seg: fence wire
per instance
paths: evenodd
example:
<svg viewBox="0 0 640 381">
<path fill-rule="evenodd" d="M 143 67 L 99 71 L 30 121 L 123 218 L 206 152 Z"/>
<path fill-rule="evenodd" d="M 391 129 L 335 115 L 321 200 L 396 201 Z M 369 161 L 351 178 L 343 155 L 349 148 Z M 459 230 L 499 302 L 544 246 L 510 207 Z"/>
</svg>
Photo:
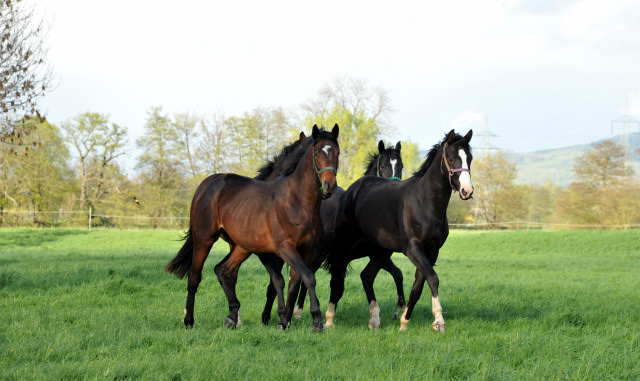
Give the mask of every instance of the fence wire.
<svg viewBox="0 0 640 381">
<path fill-rule="evenodd" d="M 121 215 L 93 214 L 91 210 L 83 211 L 14 211 L 0 210 L 0 227 L 40 227 L 79 228 L 150 229 L 187 230 L 189 225 L 189 217 L 181 216 L 157 217 L 152 216 L 136 215 L 125 216 Z M 469 230 L 584 230 L 619 230 L 640 229 L 640 224 L 582 224 L 560 223 L 547 223 L 527 221 L 507 221 L 509 222 L 449 224 L 450 229 Z"/>
</svg>

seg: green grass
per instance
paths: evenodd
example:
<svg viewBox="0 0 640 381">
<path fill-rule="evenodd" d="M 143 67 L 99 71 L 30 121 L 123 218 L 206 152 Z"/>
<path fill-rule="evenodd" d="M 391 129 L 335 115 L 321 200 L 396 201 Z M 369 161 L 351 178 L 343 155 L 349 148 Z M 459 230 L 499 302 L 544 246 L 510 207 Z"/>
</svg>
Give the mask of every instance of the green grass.
<svg viewBox="0 0 640 381">
<path fill-rule="evenodd" d="M 238 290 L 243 327 L 232 331 L 222 325 L 229 310 L 212 268 L 226 253 L 225 244 L 218 244 L 209 256 L 196 300 L 194 329 L 185 331 L 182 321 L 187 283 L 162 272 L 163 266 L 179 249 L 179 232 L 141 231 L 0 229 L 0 379 L 294 379 L 597 379 L 640 379 L 640 231 L 452 232 L 441 252 L 437 268 L 440 279 L 440 294 L 448 330 L 443 335 L 432 332 L 430 298 L 426 288 L 406 332 L 398 332 L 399 323 L 390 319 L 395 305 L 395 290 L 390 276 L 382 272 L 375 285 L 382 312 L 382 327 L 377 331 L 367 330 L 368 308 L 358 274 L 366 260 L 355 262 L 337 313 L 336 325 L 319 334 L 311 334 L 309 310 L 284 333 L 275 329 L 276 318 L 265 328 L 260 321 L 268 275 L 254 256 L 240 270 Z M 416 270 L 403 255 L 395 254 L 393 259 L 404 272 L 407 294 Z M 329 296 L 328 277 L 324 271 L 318 272 L 318 292 L 323 312 Z"/>
</svg>

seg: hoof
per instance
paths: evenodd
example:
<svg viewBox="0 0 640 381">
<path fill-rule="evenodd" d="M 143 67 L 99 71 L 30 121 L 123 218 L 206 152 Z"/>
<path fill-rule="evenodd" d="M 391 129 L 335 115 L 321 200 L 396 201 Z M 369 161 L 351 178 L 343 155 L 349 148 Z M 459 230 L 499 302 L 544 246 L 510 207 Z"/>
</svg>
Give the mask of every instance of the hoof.
<svg viewBox="0 0 640 381">
<path fill-rule="evenodd" d="M 235 321 L 229 317 L 228 316 L 225 320 L 225 325 L 226 327 L 231 329 L 235 329 L 237 325 Z"/>
<path fill-rule="evenodd" d="M 444 333 L 445 331 L 445 323 L 443 322 L 435 322 L 432 324 L 432 328 L 437 332 Z"/>
<path fill-rule="evenodd" d="M 312 324 L 311 327 L 313 333 L 322 333 L 323 331 L 323 325 L 321 324 L 318 326 Z"/>
<path fill-rule="evenodd" d="M 392 316 L 392 320 L 397 320 L 398 318 L 398 312 L 395 312 Z"/>
<path fill-rule="evenodd" d="M 370 320 L 368 324 L 368 328 L 371 330 L 372 329 L 378 330 L 380 326 L 380 321 Z"/>
<path fill-rule="evenodd" d="M 293 315 L 295 319 L 301 319 L 303 311 L 302 309 L 297 306 L 294 309 Z"/>
<path fill-rule="evenodd" d="M 262 324 L 266 326 L 267 326 L 270 320 L 270 316 L 264 316 L 263 314 L 262 319 Z"/>
</svg>

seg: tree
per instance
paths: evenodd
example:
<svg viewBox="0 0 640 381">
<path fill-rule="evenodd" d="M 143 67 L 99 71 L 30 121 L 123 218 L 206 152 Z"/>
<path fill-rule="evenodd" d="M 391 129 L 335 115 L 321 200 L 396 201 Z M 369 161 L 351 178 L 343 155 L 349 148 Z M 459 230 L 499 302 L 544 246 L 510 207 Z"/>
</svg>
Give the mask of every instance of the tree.
<svg viewBox="0 0 640 381">
<path fill-rule="evenodd" d="M 181 165 L 180 134 L 167 115 L 162 113 L 162 107 L 152 107 L 147 113 L 144 136 L 135 141 L 137 145 L 143 152 L 138 158 L 137 168 L 141 170 L 139 178 L 139 199 L 143 209 L 149 214 L 156 217 L 163 217 L 173 215 L 185 215 L 188 197 L 183 195 L 186 191 L 180 171 Z"/>
<path fill-rule="evenodd" d="M 302 123 L 306 126 L 317 125 L 330 127 L 337 123 L 340 128 L 340 137 L 339 141 L 341 154 L 340 170 L 338 174 L 338 181 L 343 187 L 349 185 L 363 174 L 361 169 L 365 162 L 367 153 L 376 147 L 380 135 L 390 134 L 392 129 L 387 121 L 391 112 L 390 101 L 385 90 L 369 86 L 366 81 L 356 78 L 337 77 L 332 84 L 325 84 L 320 90 L 316 99 L 302 106 L 305 116 Z"/>
<path fill-rule="evenodd" d="M 496 223 L 507 219 L 507 210 L 524 209 L 522 202 L 522 198 L 519 196 L 514 200 L 514 196 L 519 195 L 515 191 L 513 182 L 516 177 L 516 166 L 505 158 L 502 152 L 500 151 L 494 153 L 489 153 L 482 157 L 474 160 L 472 173 L 474 186 L 474 197 L 476 200 L 476 207 L 474 211 L 476 215 L 476 219 L 480 218 L 490 223 Z"/>
<path fill-rule="evenodd" d="M 200 172 L 198 168 L 198 161 L 195 141 L 196 142 L 199 137 L 199 132 L 196 127 L 200 121 L 196 116 L 189 113 L 179 113 L 174 115 L 173 120 L 173 124 L 179 136 L 179 140 L 178 143 L 182 150 L 182 157 L 181 159 L 184 173 L 189 173 L 194 190 L 198 186 Z"/>
<path fill-rule="evenodd" d="M 93 206 L 108 190 L 106 184 L 110 179 L 118 174 L 113 171 L 120 172 L 115 162 L 118 157 L 124 154 L 124 147 L 127 130 L 116 124 L 109 124 L 109 117 L 103 114 L 87 112 L 76 116 L 73 120 L 62 123 L 62 128 L 65 132 L 67 142 L 73 146 L 77 154 L 77 169 L 80 186 L 79 207 L 84 210 L 88 203 Z"/>
<path fill-rule="evenodd" d="M 292 128 L 286 111 L 281 108 L 263 108 L 259 107 L 250 112 L 246 112 L 240 117 L 231 117 L 225 120 L 234 149 L 236 165 L 231 168 L 233 172 L 249 176 L 254 176 L 257 170 L 268 160 L 277 154 L 283 146 L 289 143 L 293 138 L 291 132 Z"/>
<path fill-rule="evenodd" d="M 37 122 L 32 120 L 25 122 L 25 127 L 33 131 L 33 137 L 41 143 L 25 147 L 26 152 L 21 154 L 14 152 L 0 150 L 0 216 L 3 210 L 31 210 L 38 211 L 58 209 L 65 210 L 65 206 L 73 193 L 73 173 L 68 166 L 69 152 L 57 127 L 46 122 L 42 122 L 35 126 L 28 125 Z M 22 123 L 16 125 L 16 131 L 21 133 Z"/>
<path fill-rule="evenodd" d="M 38 100 L 50 89 L 52 80 L 52 72 L 46 63 L 47 48 L 44 46 L 45 32 L 43 21 L 34 19 L 34 7 L 24 5 L 21 0 L 0 0 L 0 143 L 19 145 L 25 145 L 24 136 L 29 134 L 39 123 L 26 123 L 31 117 L 35 116 L 40 119 Z M 20 131 L 16 131 L 16 123 L 21 123 Z"/>
<path fill-rule="evenodd" d="M 206 173 L 220 173 L 229 169 L 229 164 L 232 160 L 229 157 L 230 136 L 231 132 L 226 123 L 224 116 L 218 114 L 214 114 L 209 117 L 201 119 L 200 123 L 200 127 L 202 135 L 202 140 L 198 148 L 198 153 L 202 163 L 202 168 L 206 169 Z"/>
<path fill-rule="evenodd" d="M 576 159 L 576 163 L 573 168 L 576 175 L 576 182 L 596 188 L 600 188 L 615 183 L 618 179 L 630 176 L 634 172 L 625 161 L 624 148 L 609 139 L 600 143 L 594 144 L 593 148 L 580 157 Z"/>
<path fill-rule="evenodd" d="M 633 177 L 633 171 L 625 161 L 623 147 L 611 141 L 605 141 L 595 145 L 582 156 L 578 158 L 573 168 L 576 178 L 564 192 L 557 198 L 556 205 L 558 216 L 564 222 L 579 224 L 616 225 L 627 226 L 640 221 L 640 185 Z"/>
</svg>

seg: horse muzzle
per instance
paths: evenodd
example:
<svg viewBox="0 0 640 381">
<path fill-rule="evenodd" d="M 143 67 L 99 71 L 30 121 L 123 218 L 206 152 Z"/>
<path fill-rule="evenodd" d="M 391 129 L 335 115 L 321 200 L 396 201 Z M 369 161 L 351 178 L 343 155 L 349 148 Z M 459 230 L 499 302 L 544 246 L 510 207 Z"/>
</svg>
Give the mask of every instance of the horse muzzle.
<svg viewBox="0 0 640 381">
<path fill-rule="evenodd" d="M 463 200 L 467 200 L 471 198 L 473 198 L 472 197 L 474 190 L 473 186 L 468 186 L 470 187 L 461 187 L 460 192 L 459 190 L 460 198 Z"/>
<path fill-rule="evenodd" d="M 335 181 L 329 182 L 331 181 L 325 180 L 322 183 L 322 193 L 323 199 L 327 199 L 331 197 L 335 191 L 337 187 L 337 182 Z"/>
</svg>

